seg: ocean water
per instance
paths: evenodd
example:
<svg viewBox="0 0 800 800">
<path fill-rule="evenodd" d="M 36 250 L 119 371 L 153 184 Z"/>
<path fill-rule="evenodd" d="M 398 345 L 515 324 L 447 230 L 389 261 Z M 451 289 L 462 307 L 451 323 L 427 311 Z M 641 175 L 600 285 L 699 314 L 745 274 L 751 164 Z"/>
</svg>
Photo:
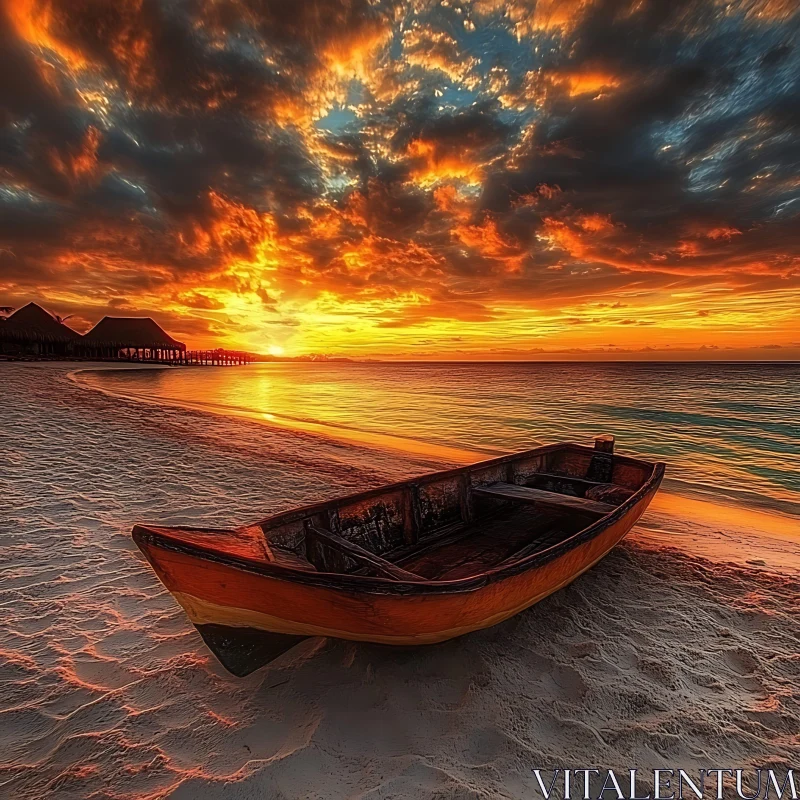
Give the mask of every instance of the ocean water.
<svg viewBox="0 0 800 800">
<path fill-rule="evenodd" d="M 598 433 L 614 433 L 618 451 L 668 463 L 667 490 L 677 493 L 800 516 L 800 363 L 265 363 L 245 367 L 86 372 L 79 374 L 80 381 L 108 392 L 151 401 L 185 405 L 224 414 L 240 414 L 275 425 L 303 428 L 337 438 L 441 456 L 445 460 L 465 461 L 567 439 L 587 443 Z"/>
</svg>

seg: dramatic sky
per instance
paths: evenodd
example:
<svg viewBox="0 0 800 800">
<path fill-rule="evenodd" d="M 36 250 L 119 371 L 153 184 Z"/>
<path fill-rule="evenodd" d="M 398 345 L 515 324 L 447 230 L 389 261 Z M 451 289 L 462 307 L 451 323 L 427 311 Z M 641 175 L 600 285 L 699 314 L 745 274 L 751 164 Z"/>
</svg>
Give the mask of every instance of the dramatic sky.
<svg viewBox="0 0 800 800">
<path fill-rule="evenodd" d="M 402 357 L 721 357 L 800 358 L 800 14 L 795 0 L 206 0 L 0 0 L 0 305 L 17 306 L 33 298 L 83 328 L 104 315 L 151 315 L 192 346 L 225 345 L 272 353 Z"/>
</svg>

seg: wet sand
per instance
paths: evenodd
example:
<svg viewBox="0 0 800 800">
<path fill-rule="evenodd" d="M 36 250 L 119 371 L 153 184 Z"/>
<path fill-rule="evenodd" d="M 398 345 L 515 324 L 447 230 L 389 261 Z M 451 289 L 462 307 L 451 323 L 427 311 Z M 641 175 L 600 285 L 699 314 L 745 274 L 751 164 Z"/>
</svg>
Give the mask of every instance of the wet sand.
<svg viewBox="0 0 800 800">
<path fill-rule="evenodd" d="M 319 498 L 357 490 L 448 465 L 433 456 L 386 451 L 244 420 L 116 398 L 82 388 L 68 379 L 69 364 L 1 364 L 0 504 L 0 796 L 79 798 L 459 798 L 539 796 L 532 769 L 559 766 L 639 767 L 796 766 L 800 753 L 800 546 L 785 518 L 733 512 L 661 498 L 622 547 L 569 587 L 501 626 L 434 647 L 403 650 L 325 640 L 311 641 L 242 681 L 224 673 L 133 546 L 128 534 L 134 521 L 230 525 Z"/>
</svg>

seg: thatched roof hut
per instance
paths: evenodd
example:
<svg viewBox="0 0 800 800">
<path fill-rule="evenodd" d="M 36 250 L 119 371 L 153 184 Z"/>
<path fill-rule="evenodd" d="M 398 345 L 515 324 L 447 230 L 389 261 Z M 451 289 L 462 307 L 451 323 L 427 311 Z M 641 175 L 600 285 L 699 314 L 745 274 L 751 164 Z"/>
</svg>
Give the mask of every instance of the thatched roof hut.
<svg viewBox="0 0 800 800">
<path fill-rule="evenodd" d="M 38 304 L 31 302 L 15 312 L 0 323 L 0 339 L 22 348 L 33 348 L 40 353 L 57 353 L 62 354 L 81 338 L 80 334 L 70 328 Z"/>
<path fill-rule="evenodd" d="M 185 344 L 174 339 L 168 334 L 151 318 L 119 318 L 106 316 L 82 337 L 82 344 L 91 347 L 122 349 L 175 350 L 183 351 L 187 348 Z"/>
<path fill-rule="evenodd" d="M 2 329 L 4 337 L 35 341 L 58 342 L 73 342 L 80 339 L 80 334 L 70 328 L 45 309 L 35 303 L 31 302 L 13 313 L 4 320 Z"/>
</svg>

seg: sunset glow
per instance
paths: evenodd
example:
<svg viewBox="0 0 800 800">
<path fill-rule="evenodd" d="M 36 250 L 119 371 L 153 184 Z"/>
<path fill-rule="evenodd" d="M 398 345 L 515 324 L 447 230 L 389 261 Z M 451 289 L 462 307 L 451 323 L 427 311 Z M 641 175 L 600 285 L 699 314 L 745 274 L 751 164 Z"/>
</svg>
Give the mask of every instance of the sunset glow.
<svg viewBox="0 0 800 800">
<path fill-rule="evenodd" d="M 34 299 L 84 329 L 105 315 L 149 315 L 190 346 L 240 348 L 275 356 L 312 354 L 400 359 L 659 358 L 800 358 L 800 179 L 797 174 L 798 16 L 794 4 L 757 0 L 728 3 L 595 0 L 589 2 L 325 0 L 167 4 L 78 0 L 3 0 L 0 23 L 0 91 L 4 95 L 0 156 L 0 306 L 19 306 Z"/>
</svg>

